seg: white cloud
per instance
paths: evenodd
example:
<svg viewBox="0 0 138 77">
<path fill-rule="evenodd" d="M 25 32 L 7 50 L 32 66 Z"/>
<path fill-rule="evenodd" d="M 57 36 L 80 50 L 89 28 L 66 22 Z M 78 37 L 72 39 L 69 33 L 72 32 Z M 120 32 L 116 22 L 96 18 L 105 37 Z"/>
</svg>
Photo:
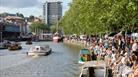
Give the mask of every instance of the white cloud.
<svg viewBox="0 0 138 77">
<path fill-rule="evenodd" d="M 14 8 L 24 8 L 36 6 L 38 5 L 38 0 L 0 0 L 0 3 L 1 7 Z"/>
<path fill-rule="evenodd" d="M 42 4 L 48 0 L 0 0 L 0 13 L 4 12 L 13 13 L 17 13 L 18 12 L 24 14 L 26 16 L 33 15 L 37 16 L 42 15 Z M 63 3 L 62 2 L 63 8 L 63 16 L 66 10 L 67 11 L 69 8 L 68 3 L 72 1 L 73 0 L 59 0 L 57 1 L 62 1 Z"/>
</svg>

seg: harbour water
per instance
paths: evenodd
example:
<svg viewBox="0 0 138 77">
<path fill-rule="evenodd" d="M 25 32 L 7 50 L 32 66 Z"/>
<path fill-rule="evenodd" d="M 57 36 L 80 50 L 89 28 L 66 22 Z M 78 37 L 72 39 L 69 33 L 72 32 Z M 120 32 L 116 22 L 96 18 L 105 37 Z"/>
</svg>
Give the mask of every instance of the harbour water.
<svg viewBox="0 0 138 77">
<path fill-rule="evenodd" d="M 47 56 L 34 56 L 36 57 L 27 56 L 26 53 L 32 45 L 25 45 L 25 42 L 20 42 L 23 44 L 21 44 L 23 48 L 22 50 L 14 51 L 4 50 L 0 50 L 0 77 L 78 77 L 79 75 L 78 55 L 79 53 L 80 48 L 79 48 L 72 46 L 67 45 L 63 43 L 44 42 L 34 42 L 33 45 L 50 45 L 50 46 L 52 49 L 53 53 Z"/>
</svg>

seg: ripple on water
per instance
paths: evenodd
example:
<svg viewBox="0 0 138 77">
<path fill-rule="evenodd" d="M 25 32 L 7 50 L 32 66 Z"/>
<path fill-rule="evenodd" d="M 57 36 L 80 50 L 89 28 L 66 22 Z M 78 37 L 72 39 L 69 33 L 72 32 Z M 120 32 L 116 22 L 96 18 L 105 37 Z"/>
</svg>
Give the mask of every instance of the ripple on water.
<svg viewBox="0 0 138 77">
<path fill-rule="evenodd" d="M 64 45 L 61 43 L 43 42 L 37 42 L 33 44 L 38 45 L 40 44 L 43 45 L 49 44 L 51 48 L 52 46 L 53 53 L 47 56 L 35 57 L 26 56 L 25 52 L 27 52 L 27 50 L 32 46 L 26 45 L 24 43 L 23 41 L 23 45 L 25 45 L 23 48 L 24 49 L 20 51 L 15 53 L 6 51 L 7 54 L 3 55 L 5 56 L 0 56 L 0 66 L 3 68 L 0 68 L 0 76 L 3 77 L 77 77 L 79 73 L 78 68 L 77 59 L 78 59 L 77 55 L 78 55 L 79 51 L 73 50 L 69 48 L 66 47 L 66 45 Z M 76 53 L 77 51 L 78 53 Z M 13 54 L 15 55 L 12 55 Z"/>
</svg>

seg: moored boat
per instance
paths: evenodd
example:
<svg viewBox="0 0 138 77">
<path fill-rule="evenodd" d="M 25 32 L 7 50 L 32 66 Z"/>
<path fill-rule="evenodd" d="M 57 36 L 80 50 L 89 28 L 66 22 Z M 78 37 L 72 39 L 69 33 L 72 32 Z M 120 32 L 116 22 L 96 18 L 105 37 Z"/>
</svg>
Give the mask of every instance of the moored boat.
<svg viewBox="0 0 138 77">
<path fill-rule="evenodd" d="M 10 45 L 12 43 L 8 42 L 10 41 L 4 40 L 4 42 L 1 42 L 0 45 L 0 49 L 7 49 Z"/>
<path fill-rule="evenodd" d="M 18 43 L 15 42 L 11 43 L 11 45 L 7 48 L 10 50 L 18 50 L 22 49 L 21 45 Z"/>
<path fill-rule="evenodd" d="M 32 43 L 32 41 L 28 41 L 27 40 L 26 45 L 31 45 Z"/>
<path fill-rule="evenodd" d="M 91 54 L 89 50 L 87 49 L 81 49 L 80 51 L 79 58 L 79 62 L 77 63 L 83 64 L 88 61 L 91 61 Z"/>
<path fill-rule="evenodd" d="M 31 47 L 29 51 L 28 50 L 27 55 L 33 56 L 37 55 L 38 56 L 45 56 L 50 54 L 52 50 L 49 46 L 50 45 L 45 45 L 47 46 L 37 46 Z"/>
<path fill-rule="evenodd" d="M 108 71 L 106 65 L 107 64 L 103 61 L 88 61 L 90 62 L 86 62 L 82 67 L 81 72 L 79 77 L 108 77 Z"/>
<path fill-rule="evenodd" d="M 0 49 L 6 49 L 5 45 L 2 43 L 0 43 Z"/>
</svg>

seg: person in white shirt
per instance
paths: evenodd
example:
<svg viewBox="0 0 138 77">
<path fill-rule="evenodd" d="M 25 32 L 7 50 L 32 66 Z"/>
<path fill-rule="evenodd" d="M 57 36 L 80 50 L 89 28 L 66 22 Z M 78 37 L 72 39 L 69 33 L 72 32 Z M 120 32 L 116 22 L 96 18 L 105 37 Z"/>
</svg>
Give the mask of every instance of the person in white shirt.
<svg viewBox="0 0 138 77">
<path fill-rule="evenodd" d="M 135 52 L 137 51 L 138 53 L 138 42 L 135 40 L 132 46 L 132 51 Z"/>
</svg>

